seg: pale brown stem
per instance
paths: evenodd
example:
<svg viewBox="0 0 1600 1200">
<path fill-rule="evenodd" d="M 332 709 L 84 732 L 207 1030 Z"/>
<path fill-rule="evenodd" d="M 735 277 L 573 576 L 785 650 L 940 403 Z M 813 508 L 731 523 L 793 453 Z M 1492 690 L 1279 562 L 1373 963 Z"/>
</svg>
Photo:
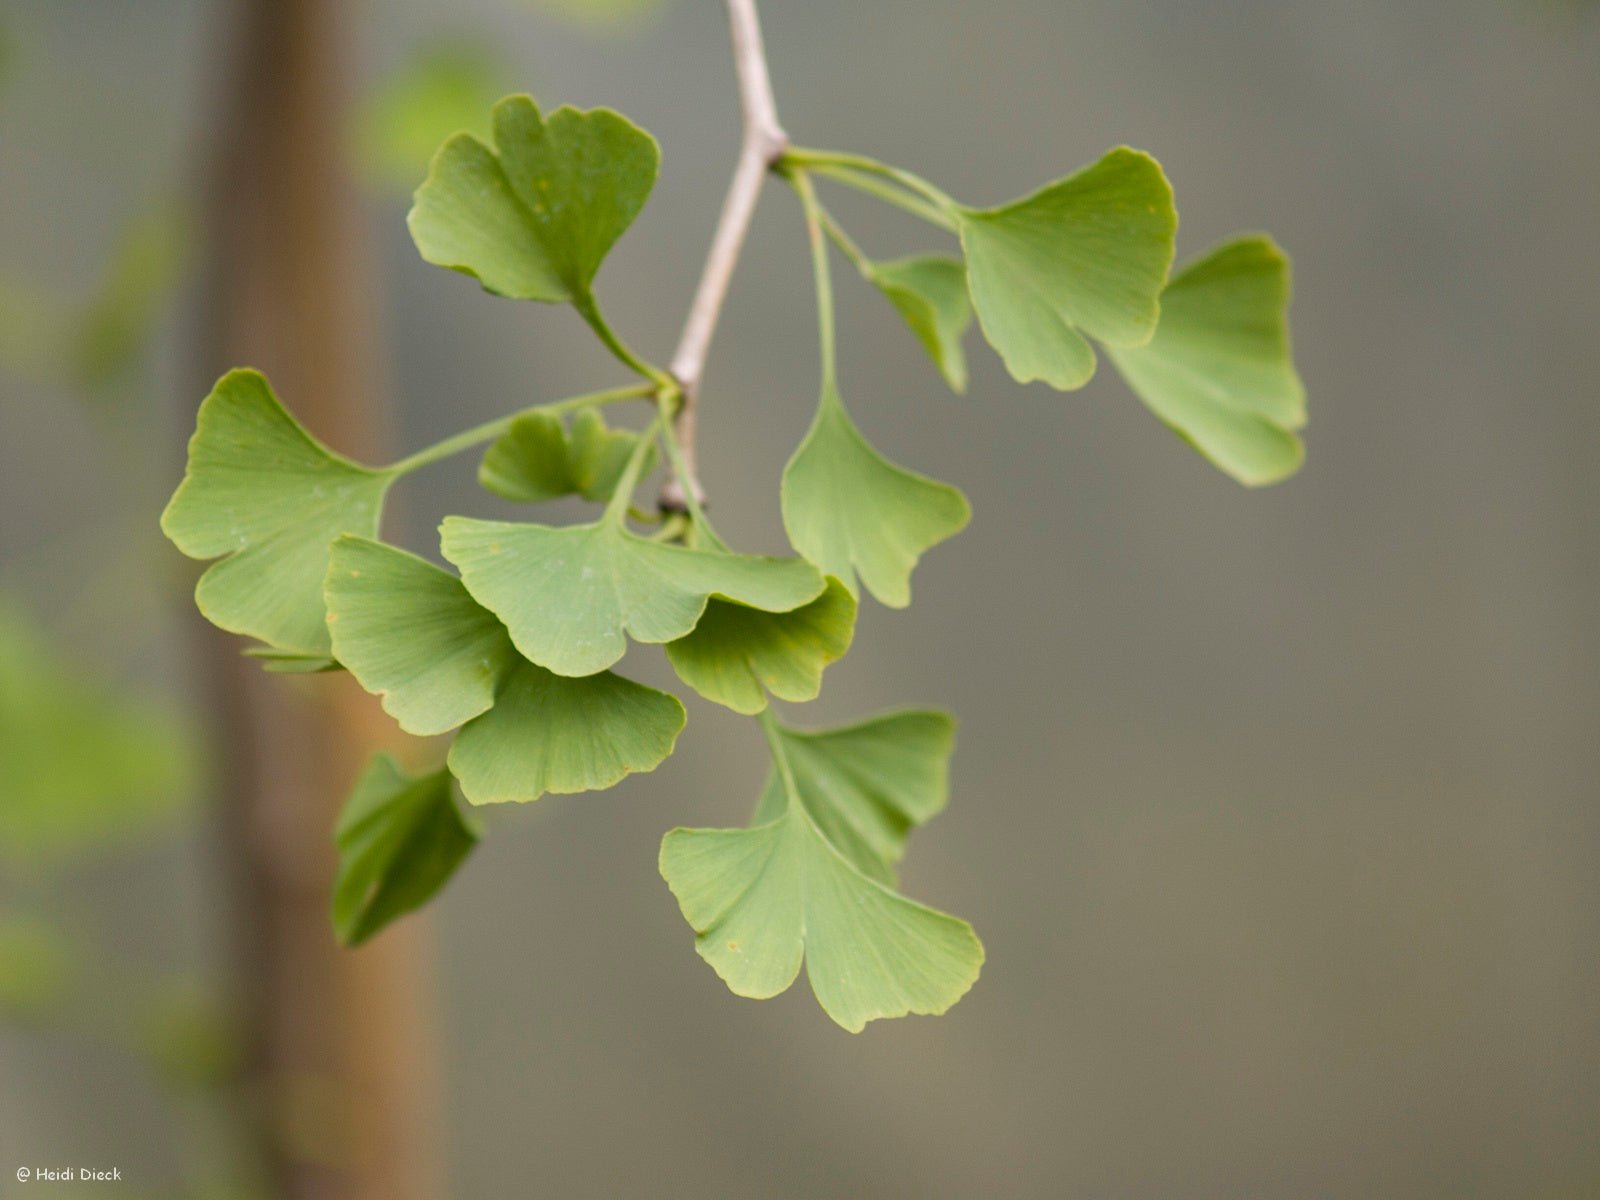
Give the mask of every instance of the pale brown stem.
<svg viewBox="0 0 1600 1200">
<path fill-rule="evenodd" d="M 698 400 L 707 354 L 759 197 L 765 174 L 787 149 L 788 137 L 778 122 L 755 0 L 727 0 L 734 58 L 743 119 L 742 147 L 698 286 L 670 369 L 683 394 L 674 422 L 674 435 L 682 451 L 683 473 L 674 472 L 662 489 L 659 505 L 666 510 L 685 511 L 687 489 L 703 504 L 706 498 L 697 476 L 695 440 Z"/>
</svg>

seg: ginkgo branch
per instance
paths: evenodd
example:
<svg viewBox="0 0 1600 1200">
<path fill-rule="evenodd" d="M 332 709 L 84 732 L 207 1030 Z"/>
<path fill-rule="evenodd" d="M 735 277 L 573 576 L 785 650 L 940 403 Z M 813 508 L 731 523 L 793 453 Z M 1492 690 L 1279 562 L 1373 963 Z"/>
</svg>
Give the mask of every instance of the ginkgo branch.
<svg viewBox="0 0 1600 1200">
<path fill-rule="evenodd" d="M 708 254 L 671 367 L 682 393 L 674 424 L 677 443 L 681 451 L 681 464 L 662 488 L 661 507 L 682 512 L 689 493 L 702 503 L 705 497 L 696 472 L 695 429 L 698 395 L 709 346 L 769 168 L 781 158 L 789 141 L 778 121 L 755 0 L 726 0 L 743 118 L 743 137 L 740 153 Z"/>
</svg>

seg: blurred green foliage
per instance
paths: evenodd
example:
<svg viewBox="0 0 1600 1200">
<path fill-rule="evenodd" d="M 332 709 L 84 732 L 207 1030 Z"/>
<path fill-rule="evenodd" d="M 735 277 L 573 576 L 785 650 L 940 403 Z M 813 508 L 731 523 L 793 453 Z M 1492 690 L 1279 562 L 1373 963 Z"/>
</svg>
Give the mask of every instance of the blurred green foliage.
<svg viewBox="0 0 1600 1200">
<path fill-rule="evenodd" d="M 49 1017 L 56 1011 L 72 984 L 75 974 L 75 956 L 71 940 L 52 925 L 33 915 L 19 912 L 0 913 L 0 1019 L 31 1024 Z"/>
<path fill-rule="evenodd" d="M 512 88 L 505 82 L 510 72 L 488 49 L 464 42 L 444 42 L 422 46 L 396 70 L 382 79 L 361 103 L 355 115 L 353 149 L 360 176 L 373 186 L 411 191 L 424 177 L 435 151 L 451 134 L 466 131 L 486 140 L 489 135 L 489 111 L 495 101 Z"/>
<path fill-rule="evenodd" d="M 530 5 L 549 12 L 579 27 L 595 31 L 606 31 L 640 22 L 653 16 L 663 7 L 663 0 L 526 0 Z"/>
<path fill-rule="evenodd" d="M 152 703 L 148 696 L 120 695 L 61 657 L 16 603 L 0 595 L 0 778 L 7 782 L 0 800 L 0 857 L 18 868 L 39 866 L 111 845 L 167 822 L 194 802 L 199 772 L 199 741 L 193 725 L 177 712 Z"/>
<path fill-rule="evenodd" d="M 93 388 L 126 370 L 147 346 L 150 334 L 189 265 L 189 230 L 194 216 L 176 201 L 155 204 L 132 218 L 119 236 L 99 289 L 77 318 L 71 344 L 70 371 L 82 385 Z"/>
<path fill-rule="evenodd" d="M 155 985 L 136 1007 L 133 1044 L 169 1085 L 183 1090 L 222 1086 L 234 1076 L 239 1066 L 239 1044 L 227 1010 L 213 988 L 195 979 L 169 979 Z"/>
<path fill-rule="evenodd" d="M 30 283 L 0 277 L 0 366 L 33 381 L 71 388 L 91 397 L 125 374 L 146 350 L 157 323 L 186 275 L 191 213 L 178 202 L 167 200 L 151 204 L 129 220 L 116 238 L 100 281 L 88 299 L 75 304 Z"/>
</svg>

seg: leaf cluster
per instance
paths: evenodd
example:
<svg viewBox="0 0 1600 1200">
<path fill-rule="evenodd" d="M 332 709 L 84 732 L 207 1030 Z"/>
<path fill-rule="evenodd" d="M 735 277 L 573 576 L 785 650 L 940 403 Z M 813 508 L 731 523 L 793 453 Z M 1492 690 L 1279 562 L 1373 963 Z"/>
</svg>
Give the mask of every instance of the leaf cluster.
<svg viewBox="0 0 1600 1200">
<path fill-rule="evenodd" d="M 816 277 L 821 355 L 819 398 L 812 424 L 784 470 L 779 503 L 795 557 L 742 554 L 725 545 L 692 495 L 686 513 L 638 510 L 633 497 L 657 463 L 684 470 L 673 419 L 684 397 L 676 379 L 635 353 L 607 324 L 595 288 L 605 257 L 648 200 L 660 157 L 654 139 L 616 112 L 563 107 L 546 114 L 526 95 L 495 104 L 484 136 L 455 134 L 437 152 L 407 221 L 423 259 L 472 277 L 495 296 L 570 305 L 638 382 L 510 414 L 382 468 L 354 463 L 316 440 L 252 370 L 228 373 L 201 405 L 184 478 L 162 518 L 165 532 L 186 555 L 214 561 L 197 584 L 197 605 L 217 625 L 250 637 L 269 670 L 347 670 L 409 734 L 453 737 L 442 766 L 413 776 L 380 755 L 358 781 L 335 833 L 341 859 L 332 912 L 339 937 L 356 944 L 436 894 L 481 836 L 462 808 L 605 789 L 668 758 L 687 720 L 679 699 L 617 673 L 631 649 L 659 644 L 679 679 L 702 698 L 759 720 L 773 764 L 747 827 L 673 830 L 663 839 L 659 868 L 695 934 L 697 950 L 736 994 L 761 998 L 786 990 L 804 967 L 821 1007 L 850 1031 L 878 1018 L 946 1011 L 976 981 L 984 950 L 968 924 L 900 894 L 895 873 L 911 832 L 945 807 L 954 724 L 945 713 L 905 710 L 812 732 L 789 726 L 770 703 L 814 700 L 827 667 L 850 649 L 862 590 L 887 607 L 905 607 L 920 556 L 964 528 L 972 514 L 960 490 L 894 463 L 867 439 L 846 407 L 837 379 L 830 244 L 891 304 L 953 390 L 968 386 L 965 336 L 974 321 L 1015 378 L 1075 390 L 1093 375 L 1100 346 L 1152 412 L 1230 475 L 1250 484 L 1278 479 L 1298 465 L 1304 407 L 1286 336 L 1287 261 L 1265 237 L 1240 237 L 1171 276 L 1177 221 L 1171 189 L 1155 159 L 1125 147 L 1018 200 L 987 209 L 962 204 L 909 172 L 845 153 L 790 149 L 774 167 L 801 199 Z M 598 506 L 591 518 L 568 525 L 446 516 L 438 529 L 442 566 L 380 541 L 383 501 L 397 480 L 445 456 L 486 444 L 477 476 L 487 492 L 531 506 L 570 496 Z M 863 189 L 951 235 L 955 251 L 880 262 L 864 253 L 820 202 L 817 180 Z M 647 405 L 642 425 L 611 427 L 601 410 L 631 400 Z"/>
</svg>

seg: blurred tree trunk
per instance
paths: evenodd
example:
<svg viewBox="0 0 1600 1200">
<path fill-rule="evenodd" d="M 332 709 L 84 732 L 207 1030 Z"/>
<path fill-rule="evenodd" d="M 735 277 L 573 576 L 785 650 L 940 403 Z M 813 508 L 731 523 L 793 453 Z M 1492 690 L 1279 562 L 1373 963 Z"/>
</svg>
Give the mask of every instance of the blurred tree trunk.
<svg viewBox="0 0 1600 1200">
<path fill-rule="evenodd" d="M 368 752 L 389 735 L 379 711 L 345 676 L 273 677 L 239 655 L 238 638 L 215 638 L 205 648 L 222 740 L 224 873 L 230 890 L 246 1021 L 248 1107 L 273 1194 L 292 1200 L 435 1200 L 442 1195 L 427 929 L 419 918 L 403 922 L 358 951 L 343 951 L 334 941 L 328 916 L 334 815 Z M 371 277 L 357 199 L 347 175 L 344 93 L 353 70 L 347 39 L 354 6 L 347 0 L 237 0 L 231 60 L 221 78 L 208 213 L 201 358 L 205 387 L 229 365 L 258 366 L 312 431 L 342 452 L 371 460 L 386 450 L 378 392 Z"/>
</svg>

